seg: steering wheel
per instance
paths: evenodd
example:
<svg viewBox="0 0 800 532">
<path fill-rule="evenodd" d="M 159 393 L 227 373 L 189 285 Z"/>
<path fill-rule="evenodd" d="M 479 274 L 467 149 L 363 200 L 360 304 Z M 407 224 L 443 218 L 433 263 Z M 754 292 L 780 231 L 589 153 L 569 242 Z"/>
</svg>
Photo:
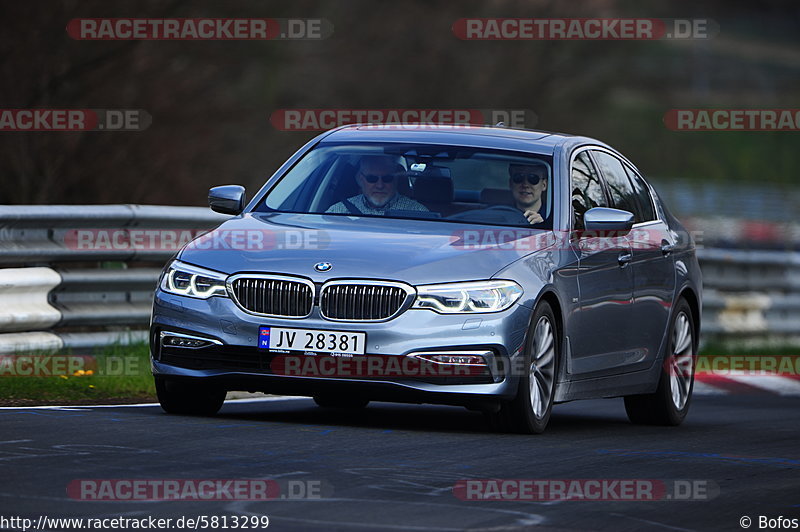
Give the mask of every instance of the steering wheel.
<svg viewBox="0 0 800 532">
<path fill-rule="evenodd" d="M 508 214 L 511 218 L 509 222 L 519 225 L 520 224 L 529 224 L 528 220 L 520 210 L 515 207 L 507 205 L 495 205 L 485 208 L 486 211 L 499 211 L 504 214 Z"/>
<path fill-rule="evenodd" d="M 494 205 L 489 207 L 461 212 L 448 216 L 447 219 L 452 220 L 466 221 L 474 223 L 487 223 L 517 225 L 530 225 L 523 213 L 514 207 L 506 205 Z"/>
</svg>

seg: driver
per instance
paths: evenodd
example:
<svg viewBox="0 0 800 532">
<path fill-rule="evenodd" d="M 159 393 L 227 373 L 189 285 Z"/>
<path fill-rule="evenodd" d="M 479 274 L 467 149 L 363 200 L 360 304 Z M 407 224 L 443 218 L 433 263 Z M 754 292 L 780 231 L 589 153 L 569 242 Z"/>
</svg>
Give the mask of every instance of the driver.
<svg viewBox="0 0 800 532">
<path fill-rule="evenodd" d="M 547 188 L 548 168 L 542 164 L 509 164 L 509 186 L 511 190 L 516 208 L 521 211 L 531 225 L 543 222 L 544 218 L 540 213 L 543 204 L 542 197 Z"/>
<path fill-rule="evenodd" d="M 356 181 L 362 193 L 330 206 L 326 213 L 385 215 L 387 210 L 428 211 L 426 207 L 420 203 L 399 193 L 397 187 L 399 176 L 403 175 L 404 169 L 389 156 L 372 155 L 362 157 L 360 161 Z"/>
</svg>

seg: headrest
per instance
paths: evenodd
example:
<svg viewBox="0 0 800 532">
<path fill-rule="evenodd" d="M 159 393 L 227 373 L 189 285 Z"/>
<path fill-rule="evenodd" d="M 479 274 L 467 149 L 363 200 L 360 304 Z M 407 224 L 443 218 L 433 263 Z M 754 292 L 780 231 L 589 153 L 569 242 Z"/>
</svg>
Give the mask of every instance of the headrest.
<svg viewBox="0 0 800 532">
<path fill-rule="evenodd" d="M 394 167 L 394 173 L 397 177 L 397 188 L 399 193 L 405 196 L 410 197 L 412 193 L 411 187 L 408 174 L 402 165 L 396 164 Z"/>
<path fill-rule="evenodd" d="M 423 175 L 416 178 L 414 182 L 414 198 L 419 201 L 426 202 L 436 202 L 445 203 L 452 202 L 454 197 L 454 187 L 452 179 L 445 177 L 439 177 Z"/>
<path fill-rule="evenodd" d="M 480 194 L 480 202 L 491 205 L 514 205 L 513 197 L 509 189 L 497 188 L 484 188 Z"/>
</svg>

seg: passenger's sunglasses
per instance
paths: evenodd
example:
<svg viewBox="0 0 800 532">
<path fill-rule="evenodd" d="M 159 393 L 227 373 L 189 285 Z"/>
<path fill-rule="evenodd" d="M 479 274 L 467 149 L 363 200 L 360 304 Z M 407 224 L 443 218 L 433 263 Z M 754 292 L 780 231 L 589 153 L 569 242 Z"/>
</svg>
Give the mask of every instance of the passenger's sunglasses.
<svg viewBox="0 0 800 532">
<path fill-rule="evenodd" d="M 512 182 L 515 184 L 520 184 L 524 181 L 527 180 L 528 183 L 532 185 L 538 185 L 543 178 L 540 175 L 532 173 L 517 173 L 511 176 Z"/>
<path fill-rule="evenodd" d="M 396 176 L 393 174 L 389 174 L 381 176 L 376 175 L 372 174 L 366 174 L 362 172 L 361 174 L 368 183 L 373 184 L 377 183 L 379 179 L 386 184 L 390 183 L 394 181 Z"/>
</svg>

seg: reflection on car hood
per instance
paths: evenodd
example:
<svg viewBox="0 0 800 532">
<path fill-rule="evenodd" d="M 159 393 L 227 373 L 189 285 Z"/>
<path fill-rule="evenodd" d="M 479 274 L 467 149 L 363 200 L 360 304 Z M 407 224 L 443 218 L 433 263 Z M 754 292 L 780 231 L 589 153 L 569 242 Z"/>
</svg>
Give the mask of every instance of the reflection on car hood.
<svg viewBox="0 0 800 532">
<path fill-rule="evenodd" d="M 518 259 L 554 243 L 550 232 L 526 228 L 496 227 L 418 220 L 299 214 L 266 214 L 256 213 L 234 218 L 185 247 L 178 257 L 183 261 L 229 274 L 239 272 L 262 272 L 301 275 L 316 281 L 349 277 L 399 280 L 414 284 L 482 279 L 487 278 Z M 331 262 L 331 269 L 323 273 L 315 271 L 314 266 L 320 262 Z"/>
</svg>

